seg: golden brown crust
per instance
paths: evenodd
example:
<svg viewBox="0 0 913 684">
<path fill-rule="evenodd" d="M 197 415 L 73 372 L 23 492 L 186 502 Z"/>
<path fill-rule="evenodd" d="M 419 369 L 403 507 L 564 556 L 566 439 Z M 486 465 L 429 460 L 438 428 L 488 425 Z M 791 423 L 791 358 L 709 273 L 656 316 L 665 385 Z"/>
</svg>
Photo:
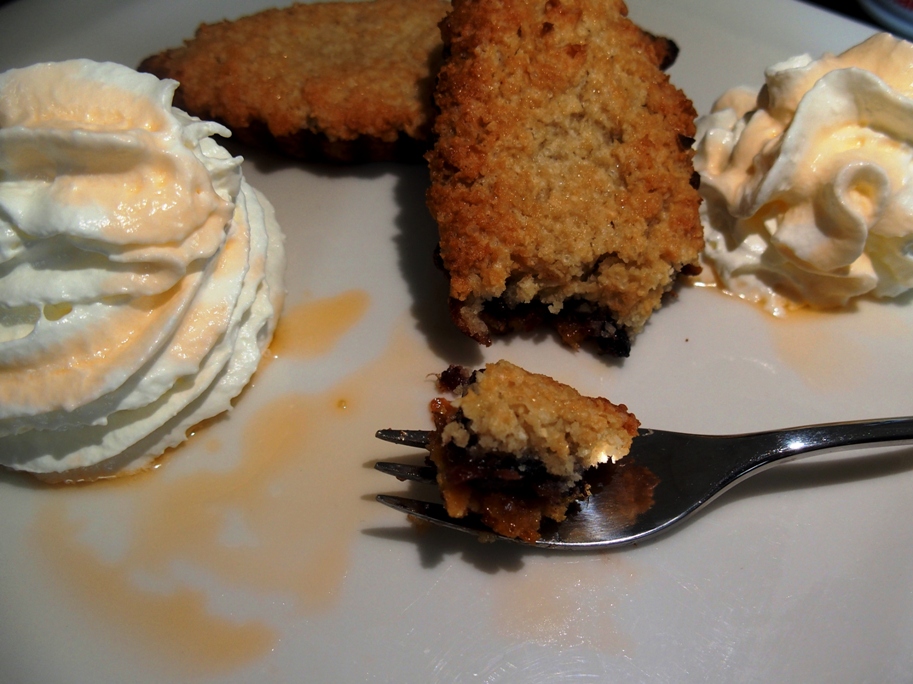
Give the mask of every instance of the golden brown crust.
<svg viewBox="0 0 913 684">
<path fill-rule="evenodd" d="M 548 473 L 557 477 L 579 479 L 582 470 L 608 460 L 617 461 L 628 452 L 639 423 L 623 404 L 617 405 L 604 398 L 583 396 L 575 389 L 548 376 L 529 372 L 505 360 L 487 364 L 483 371 L 475 373 L 461 396 L 454 401 L 468 427 L 464 429 L 455 424 L 444 440 L 456 439 L 455 434 L 459 431 L 463 439 L 468 439 L 467 429 L 476 437 L 475 448 L 487 453 L 496 451 L 521 456 L 527 455 L 542 463 Z"/>
<path fill-rule="evenodd" d="M 396 158 L 407 152 L 420 158 L 430 131 L 432 76 L 440 58 L 441 45 L 438 24 L 451 5 L 443 0 L 375 0 L 371 2 L 325 2 L 270 9 L 235 20 L 202 25 L 185 45 L 146 58 L 138 69 L 181 82 L 174 103 L 194 115 L 223 122 L 242 141 L 255 144 L 274 144 L 287 154 L 304 159 L 324 158 L 343 162 Z"/>
<path fill-rule="evenodd" d="M 626 18 L 627 9 L 621 0 L 459 0 L 441 25 L 446 56 L 437 81 L 434 99 L 440 111 L 435 123 L 436 144 L 428 156 L 432 177 L 427 203 L 440 228 L 440 257 L 449 276 L 453 318 L 464 332 L 486 344 L 491 331 L 484 312 L 492 302 L 511 310 L 538 302 L 553 315 L 570 303 L 586 302 L 631 334 L 639 331 L 683 267 L 696 264 L 703 242 L 690 148 L 696 114 L 691 103 L 658 68 L 675 54 L 668 41 L 649 36 Z"/>
</svg>

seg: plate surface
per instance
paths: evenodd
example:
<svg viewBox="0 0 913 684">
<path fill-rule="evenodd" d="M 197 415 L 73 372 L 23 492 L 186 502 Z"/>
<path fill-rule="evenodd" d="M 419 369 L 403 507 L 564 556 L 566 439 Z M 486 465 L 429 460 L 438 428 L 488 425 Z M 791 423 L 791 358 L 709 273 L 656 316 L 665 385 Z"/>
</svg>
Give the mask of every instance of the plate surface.
<svg viewBox="0 0 913 684">
<path fill-rule="evenodd" d="M 908 302 L 861 303 L 850 312 L 775 320 L 747 304 L 705 289 L 688 289 L 654 317 L 624 362 L 569 352 L 549 337 L 505 340 L 481 350 L 458 335 L 445 317 L 446 284 L 431 262 L 436 230 L 424 207 L 425 169 L 385 165 L 343 170 L 308 166 L 244 151 L 246 176 L 273 201 L 289 242 L 288 300 L 274 353 L 229 417 L 207 426 L 148 475 L 109 484 L 55 490 L 7 473 L 0 475 L 0 679 L 9 682 L 461 682 L 903 682 L 913 673 L 913 450 L 882 449 L 790 464 L 762 474 L 718 500 L 693 522 L 652 543 L 611 553 L 547 554 L 507 544 L 484 545 L 456 532 L 414 529 L 403 517 L 371 501 L 374 494 L 409 489 L 370 469 L 375 459 L 419 457 L 372 438 L 378 427 L 428 427 L 429 375 L 454 362 L 475 366 L 501 357 L 629 406 L 645 426 L 700 432 L 736 432 L 826 421 L 913 415 L 913 310 Z M 647 29 L 676 39 L 682 52 L 670 75 L 703 113 L 728 86 L 760 84 L 765 66 L 801 52 L 841 51 L 865 38 L 872 30 L 791 0 L 630 0 L 630 15 Z M 0 69 L 81 56 L 135 66 L 143 57 L 189 38 L 200 22 L 234 18 L 268 5 L 258 0 L 187 2 L 175 0 L 18 0 L 0 7 Z"/>
</svg>

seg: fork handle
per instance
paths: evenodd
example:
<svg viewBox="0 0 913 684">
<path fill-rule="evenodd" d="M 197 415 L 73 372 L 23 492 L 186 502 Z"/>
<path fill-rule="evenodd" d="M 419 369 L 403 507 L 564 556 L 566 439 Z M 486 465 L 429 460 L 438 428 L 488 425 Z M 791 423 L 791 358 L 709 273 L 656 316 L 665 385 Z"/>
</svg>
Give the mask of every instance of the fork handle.
<svg viewBox="0 0 913 684">
<path fill-rule="evenodd" d="M 754 458 L 746 458 L 744 465 L 753 469 L 759 467 L 814 451 L 829 450 L 878 444 L 913 442 L 913 417 L 899 417 L 888 419 L 832 423 L 797 427 L 788 429 L 746 434 L 738 437 L 759 447 Z"/>
<path fill-rule="evenodd" d="M 701 458 L 711 460 L 724 459 L 735 475 L 741 476 L 758 468 L 814 451 L 829 450 L 876 444 L 913 442 L 913 417 L 899 417 L 890 419 L 829 423 L 758 432 L 730 435 L 701 435 L 642 429 L 639 439 L 643 448 L 639 452 L 671 455 L 676 452 L 701 454 Z"/>
</svg>

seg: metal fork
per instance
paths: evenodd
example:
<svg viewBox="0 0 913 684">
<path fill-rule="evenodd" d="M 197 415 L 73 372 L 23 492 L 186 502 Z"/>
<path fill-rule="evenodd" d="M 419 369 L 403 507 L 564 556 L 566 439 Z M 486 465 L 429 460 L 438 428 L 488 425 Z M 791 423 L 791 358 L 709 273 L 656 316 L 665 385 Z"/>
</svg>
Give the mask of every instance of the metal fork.
<svg viewBox="0 0 913 684">
<path fill-rule="evenodd" d="M 807 453 L 878 444 L 913 444 L 913 416 L 888 419 L 824 424 L 737 435 L 699 435 L 641 428 L 628 455 L 617 464 L 597 467 L 593 494 L 562 522 L 543 526 L 540 539 L 532 544 L 538 547 L 581 550 L 622 546 L 647 539 L 673 528 L 730 487 L 767 468 Z M 457 519 L 449 517 L 442 505 L 396 496 L 378 495 L 376 500 L 409 515 L 457 530 L 520 543 L 527 543 L 497 536 L 472 517 Z M 375 468 L 400 479 L 435 485 L 435 466 L 419 466 L 377 461 Z M 389 429 L 376 432 L 379 439 L 401 445 L 427 448 L 431 432 Z"/>
</svg>

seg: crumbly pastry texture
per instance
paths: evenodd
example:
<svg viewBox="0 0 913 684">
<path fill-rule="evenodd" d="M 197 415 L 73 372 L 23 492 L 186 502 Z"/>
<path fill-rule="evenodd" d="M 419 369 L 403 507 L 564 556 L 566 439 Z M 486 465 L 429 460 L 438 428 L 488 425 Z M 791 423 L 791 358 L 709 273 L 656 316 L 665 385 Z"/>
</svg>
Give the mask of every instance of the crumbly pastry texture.
<svg viewBox="0 0 913 684">
<path fill-rule="evenodd" d="M 451 5 L 441 0 L 374 0 L 370 2 L 322 2 L 270 9 L 234 20 L 202 25 L 185 45 L 146 58 L 138 69 L 180 82 L 175 104 L 198 117 L 219 121 L 231 129 L 237 138 L 249 144 L 272 147 L 297 158 L 346 162 L 422 158 L 430 131 L 432 75 L 440 60 L 441 42 L 438 24 Z"/>
<path fill-rule="evenodd" d="M 695 108 L 661 70 L 675 55 L 670 42 L 645 33 L 626 17 L 627 7 L 619 0 L 455 0 L 453 10 L 441 24 L 445 56 L 435 88 L 435 146 L 429 154 L 431 185 L 426 199 L 440 229 L 440 261 L 450 278 L 450 311 L 459 328 L 481 343 L 488 344 L 492 335 L 551 322 L 571 346 L 592 338 L 604 352 L 627 356 L 631 337 L 640 331 L 682 270 L 696 270 L 703 243 L 696 176 L 692 166 Z"/>
<path fill-rule="evenodd" d="M 441 386 L 456 390 L 456 399 L 438 398 L 430 405 L 435 424 L 430 459 L 438 469 L 438 483 L 449 515 L 459 518 L 475 512 L 491 530 L 508 537 L 536 541 L 543 519 L 564 520 L 571 505 L 587 496 L 590 490 L 583 478 L 585 471 L 601 463 L 616 462 L 627 454 L 640 423 L 623 405 L 616 405 L 601 397 L 587 397 L 547 376 L 533 373 L 502 360 L 473 373 L 452 366 L 442 377 Z"/>
</svg>

